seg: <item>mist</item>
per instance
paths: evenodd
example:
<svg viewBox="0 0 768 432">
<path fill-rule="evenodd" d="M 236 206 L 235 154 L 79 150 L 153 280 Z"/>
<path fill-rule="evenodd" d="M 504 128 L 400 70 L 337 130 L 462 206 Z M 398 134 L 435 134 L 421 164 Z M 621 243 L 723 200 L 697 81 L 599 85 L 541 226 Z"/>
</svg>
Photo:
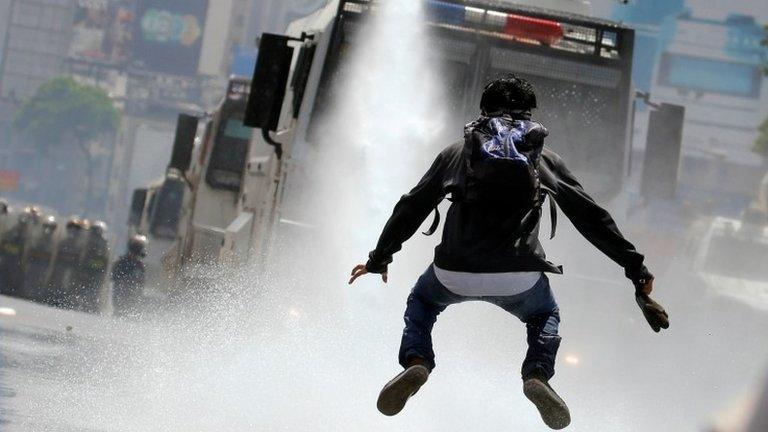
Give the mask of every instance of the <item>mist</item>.
<svg viewBox="0 0 768 432">
<path fill-rule="evenodd" d="M 46 360 L 23 371 L 24 381 L 3 383 L 10 388 L 45 386 L 45 398 L 11 400 L 7 414 L 21 427 L 36 431 L 42 424 L 59 423 L 83 430 L 226 431 L 256 430 L 431 431 L 545 430 L 536 410 L 523 395 L 519 369 L 525 353 L 525 325 L 491 304 L 468 303 L 452 306 L 439 317 L 433 335 L 438 367 L 400 415 L 388 419 L 377 412 L 375 405 L 380 388 L 402 368 L 396 363 L 406 297 L 414 282 L 430 263 L 439 236 L 415 235 L 396 256 L 385 285 L 377 275 L 367 275 L 352 286 L 346 284 L 353 265 L 364 263 L 397 199 L 414 185 L 446 143 L 445 135 L 461 136 L 463 124 L 448 124 L 445 89 L 440 86 L 441 66 L 433 60 L 419 1 L 389 0 L 370 19 L 367 37 L 357 41 L 338 82 L 343 82 L 323 119 L 322 140 L 307 144 L 310 170 L 295 187 L 304 191 L 286 205 L 305 228 L 280 231 L 272 254 L 203 293 L 199 292 L 165 310 L 77 325 L 65 334 L 54 333 L 35 341 L 36 347 L 47 351 Z M 556 239 L 543 242 L 550 260 L 565 266 L 565 275 L 550 277 L 562 313 L 562 343 L 552 384 L 570 406 L 573 422 L 568 431 L 704 431 L 717 411 L 744 392 L 761 377 L 768 360 L 768 318 L 764 312 L 713 292 L 692 272 L 695 248 L 680 248 L 671 257 L 653 230 L 665 208 L 647 207 L 642 216 L 650 221 L 625 233 L 647 257 L 647 263 L 656 276 L 655 295 L 670 313 L 671 329 L 658 335 L 651 331 L 636 306 L 631 285 L 620 268 L 599 253 L 562 216 Z M 693 243 L 705 232 L 692 224 L 666 227 L 664 233 L 673 244 Z M 615 212 L 621 227 L 639 213 Z M 57 382 L 41 381 L 40 371 L 56 370 Z M 67 311 L 61 325 L 83 320 Z M 35 412 L 35 417 L 14 418 L 14 411 Z"/>
</svg>

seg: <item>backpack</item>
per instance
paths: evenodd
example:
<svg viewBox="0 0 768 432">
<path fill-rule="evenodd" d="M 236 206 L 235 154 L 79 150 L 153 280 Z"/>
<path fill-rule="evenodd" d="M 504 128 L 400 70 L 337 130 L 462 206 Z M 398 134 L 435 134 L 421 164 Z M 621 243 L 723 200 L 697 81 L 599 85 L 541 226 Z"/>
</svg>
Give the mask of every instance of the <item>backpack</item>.
<svg viewBox="0 0 768 432">
<path fill-rule="evenodd" d="M 482 117 L 466 126 L 464 152 L 466 168 L 462 199 L 464 202 L 516 208 L 534 207 L 540 204 L 541 197 L 541 185 L 538 169 L 540 156 L 543 149 L 543 141 L 546 131 L 540 124 L 531 121 L 514 119 L 507 117 Z"/>
<path fill-rule="evenodd" d="M 526 232 L 535 228 L 545 196 L 550 191 L 540 183 L 539 164 L 544 144 L 544 139 L 548 133 L 544 126 L 537 122 L 505 116 L 481 117 L 465 127 L 464 140 L 464 148 L 465 172 L 460 190 L 460 202 L 481 206 L 489 206 L 510 211 L 523 211 L 519 226 L 511 236 L 516 240 Z M 550 198 L 550 210 L 552 222 L 551 237 L 554 237 L 556 222 L 556 210 Z M 426 235 L 434 234 L 439 224 L 440 215 L 436 207 L 436 217 Z"/>
</svg>

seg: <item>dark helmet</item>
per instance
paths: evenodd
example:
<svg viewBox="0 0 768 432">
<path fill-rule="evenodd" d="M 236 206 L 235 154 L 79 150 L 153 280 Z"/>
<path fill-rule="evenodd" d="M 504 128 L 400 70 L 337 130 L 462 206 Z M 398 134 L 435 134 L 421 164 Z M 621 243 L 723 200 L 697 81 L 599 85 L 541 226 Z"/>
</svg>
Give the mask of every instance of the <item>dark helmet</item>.
<svg viewBox="0 0 768 432">
<path fill-rule="evenodd" d="M 78 231 L 82 229 L 83 225 L 81 219 L 75 216 L 71 216 L 73 217 L 70 217 L 66 225 L 66 229 L 69 231 Z"/>
<path fill-rule="evenodd" d="M 108 229 L 106 223 L 102 221 L 94 221 L 89 227 L 89 232 L 93 234 L 101 237 L 105 237 Z"/>
<path fill-rule="evenodd" d="M 19 223 L 24 225 L 32 223 L 36 223 L 39 222 L 40 216 L 40 211 L 38 207 L 34 206 L 28 206 L 19 214 L 18 219 Z"/>
<path fill-rule="evenodd" d="M 166 172 L 166 179 L 180 180 L 184 179 L 184 176 L 181 170 L 177 169 L 178 168 L 169 167 Z"/>
<path fill-rule="evenodd" d="M 146 256 L 147 237 L 143 235 L 134 235 L 129 239 L 128 244 L 128 252 L 134 255 L 140 256 L 142 257 Z"/>
<path fill-rule="evenodd" d="M 78 220 L 80 224 L 80 228 L 84 230 L 89 230 L 91 225 L 91 223 L 88 219 L 82 218 L 83 219 L 78 219 Z"/>
<path fill-rule="evenodd" d="M 45 218 L 44 217 L 43 225 L 43 229 L 45 234 L 53 234 L 56 230 L 58 226 L 58 224 L 55 217 L 51 215 L 50 215 Z"/>
<path fill-rule="evenodd" d="M 480 104 L 480 107 L 484 115 L 520 112 L 525 112 L 537 107 L 537 102 L 535 93 L 532 85 L 526 80 L 511 74 L 488 83 L 484 88 Z"/>
</svg>

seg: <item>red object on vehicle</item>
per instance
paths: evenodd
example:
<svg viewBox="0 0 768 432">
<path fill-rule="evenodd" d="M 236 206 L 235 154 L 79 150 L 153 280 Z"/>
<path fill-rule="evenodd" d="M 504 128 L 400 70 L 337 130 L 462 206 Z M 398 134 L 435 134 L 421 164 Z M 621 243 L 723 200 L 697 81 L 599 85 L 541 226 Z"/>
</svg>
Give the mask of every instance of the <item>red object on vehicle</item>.
<svg viewBox="0 0 768 432">
<path fill-rule="evenodd" d="M 528 39 L 535 40 L 546 45 L 552 45 L 560 41 L 564 37 L 564 32 L 561 24 L 555 21 L 548 20 L 520 15 L 508 14 L 506 25 L 504 31 L 508 35 L 523 39 Z"/>
</svg>

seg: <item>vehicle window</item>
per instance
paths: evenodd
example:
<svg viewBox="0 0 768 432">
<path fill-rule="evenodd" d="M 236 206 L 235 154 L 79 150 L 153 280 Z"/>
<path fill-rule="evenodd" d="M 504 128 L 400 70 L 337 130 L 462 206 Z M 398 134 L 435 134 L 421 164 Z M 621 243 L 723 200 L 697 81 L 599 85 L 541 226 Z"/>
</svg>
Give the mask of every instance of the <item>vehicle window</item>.
<svg viewBox="0 0 768 432">
<path fill-rule="evenodd" d="M 174 239 L 177 235 L 184 195 L 185 185 L 184 180 L 178 179 L 166 179 L 166 180 L 156 195 L 155 205 L 152 212 L 150 227 L 150 231 L 155 237 Z"/>
<path fill-rule="evenodd" d="M 445 93 L 448 98 L 448 106 L 450 118 L 461 122 L 465 120 L 470 120 L 466 117 L 477 114 L 478 109 L 473 109 L 467 110 L 466 103 L 466 94 L 468 83 L 468 68 L 466 64 L 454 61 L 444 61 L 440 71 L 445 85 Z"/>
<path fill-rule="evenodd" d="M 245 168 L 248 149 L 253 129 L 243 125 L 241 118 L 232 117 L 223 120 L 223 126 L 219 127 L 206 176 L 206 180 L 213 188 L 226 189 L 236 191 L 240 189 L 242 174 Z"/>
<path fill-rule="evenodd" d="M 141 222 L 142 215 L 144 211 L 147 195 L 147 188 L 142 188 L 134 190 L 132 198 L 130 214 L 129 215 L 129 225 L 131 226 L 138 227 Z"/>
<path fill-rule="evenodd" d="M 245 140 L 250 140 L 252 135 L 253 129 L 249 127 L 244 125 L 242 119 L 235 118 L 231 118 L 227 120 L 224 131 L 224 136 L 228 138 L 240 139 Z"/>
</svg>

